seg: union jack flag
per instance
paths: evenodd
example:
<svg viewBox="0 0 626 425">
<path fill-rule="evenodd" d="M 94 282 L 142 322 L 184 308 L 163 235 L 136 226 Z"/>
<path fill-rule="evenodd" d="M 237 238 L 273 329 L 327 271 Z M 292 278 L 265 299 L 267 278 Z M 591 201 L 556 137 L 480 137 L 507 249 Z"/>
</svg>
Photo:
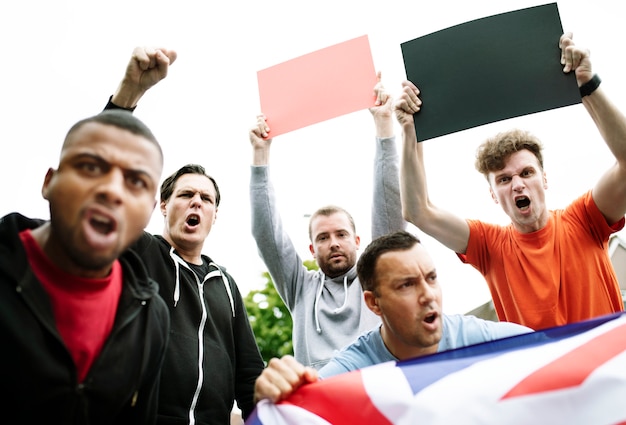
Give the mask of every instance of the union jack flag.
<svg viewBox="0 0 626 425">
<path fill-rule="evenodd" d="M 509 424 L 626 425 L 626 313 L 617 313 L 577 323 L 484 343 L 401 362 L 388 362 L 337 376 L 303 386 L 287 399 L 276 404 L 263 400 L 247 420 L 245 425 L 348 425 L 359 424 L 378 425 L 401 424 L 467 424 L 496 425 Z"/>
</svg>

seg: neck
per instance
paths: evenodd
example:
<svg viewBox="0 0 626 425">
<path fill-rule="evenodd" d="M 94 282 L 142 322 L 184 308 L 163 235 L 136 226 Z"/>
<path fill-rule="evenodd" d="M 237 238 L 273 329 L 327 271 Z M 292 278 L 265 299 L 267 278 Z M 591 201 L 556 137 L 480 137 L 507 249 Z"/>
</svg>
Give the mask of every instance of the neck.
<svg viewBox="0 0 626 425">
<path fill-rule="evenodd" d="M 198 265 L 202 265 L 202 245 L 185 246 L 184 244 L 177 243 L 172 240 L 168 235 L 164 235 L 164 237 L 167 241 L 176 251 L 179 256 L 185 261 L 192 264 Z"/>
<path fill-rule="evenodd" d="M 387 329 L 384 323 L 380 326 L 381 337 L 386 347 L 391 353 L 395 357 L 400 360 L 407 360 L 412 358 L 424 356 L 429 354 L 433 354 L 437 352 L 438 344 L 434 344 L 427 347 L 410 345 L 405 342 L 400 340 Z"/>
</svg>

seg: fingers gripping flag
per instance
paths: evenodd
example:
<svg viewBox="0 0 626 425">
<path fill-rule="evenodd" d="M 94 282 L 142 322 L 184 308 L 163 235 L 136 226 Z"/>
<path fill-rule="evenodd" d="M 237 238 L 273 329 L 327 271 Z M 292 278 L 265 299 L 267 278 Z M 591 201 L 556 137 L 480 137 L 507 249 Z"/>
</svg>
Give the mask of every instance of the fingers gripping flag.
<svg viewBox="0 0 626 425">
<path fill-rule="evenodd" d="M 461 424 L 501 425 L 508 424 L 626 425 L 626 312 L 582 322 L 485 343 L 402 362 L 389 362 L 340 375 L 302 387 L 286 400 L 276 404 L 262 400 L 245 425 L 316 425 Z"/>
</svg>

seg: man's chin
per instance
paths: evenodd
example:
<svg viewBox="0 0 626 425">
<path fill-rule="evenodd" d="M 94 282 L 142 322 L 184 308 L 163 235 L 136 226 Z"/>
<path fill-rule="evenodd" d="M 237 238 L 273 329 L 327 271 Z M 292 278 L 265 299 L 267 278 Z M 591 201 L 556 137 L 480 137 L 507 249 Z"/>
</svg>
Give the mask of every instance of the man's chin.
<svg viewBox="0 0 626 425">
<path fill-rule="evenodd" d="M 342 275 L 346 273 L 350 270 L 350 267 L 347 267 L 345 263 L 344 264 L 338 265 L 331 265 L 328 269 L 329 273 L 324 273 L 330 276 L 338 276 Z"/>
</svg>

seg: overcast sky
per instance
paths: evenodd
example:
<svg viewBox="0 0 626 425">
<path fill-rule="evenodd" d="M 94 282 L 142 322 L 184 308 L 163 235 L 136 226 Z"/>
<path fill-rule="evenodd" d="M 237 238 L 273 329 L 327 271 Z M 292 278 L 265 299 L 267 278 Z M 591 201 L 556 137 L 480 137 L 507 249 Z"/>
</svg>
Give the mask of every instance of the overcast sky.
<svg viewBox="0 0 626 425">
<path fill-rule="evenodd" d="M 399 93 L 401 81 L 406 78 L 399 44 L 448 27 L 495 14 L 548 3 L 532 1 L 495 1 L 323 0 L 308 2 L 282 0 L 229 2 L 114 0 L 106 2 L 38 0 L 0 3 L 0 38 L 2 42 L 2 67 L 0 85 L 4 155 L 0 155 L 0 179 L 2 190 L 1 215 L 14 211 L 47 219 L 48 205 L 41 197 L 40 188 L 48 166 L 56 166 L 63 137 L 73 122 L 100 111 L 116 87 L 135 45 L 162 46 L 177 50 L 179 56 L 168 77 L 144 97 L 135 114 L 153 129 L 165 152 L 164 177 L 188 162 L 202 163 L 217 180 L 223 196 L 216 223 L 205 246 L 205 253 L 227 268 L 236 279 L 243 294 L 261 287 L 264 268 L 251 236 L 248 188 L 251 158 L 248 131 L 260 110 L 255 72 L 295 57 L 363 35 L 368 35 L 376 69 L 382 71 L 383 82 L 393 94 Z M 549 207 L 558 209 L 589 188 L 614 161 L 581 104 L 480 127 L 424 142 L 431 200 L 462 216 L 507 224 L 508 219 L 490 197 L 485 179 L 473 169 L 474 150 L 485 137 L 514 126 L 531 130 L 544 141 Z M 363 110 L 277 137 L 272 146 L 272 174 L 285 225 L 304 259 L 309 259 L 306 216 L 322 204 L 337 203 L 353 213 L 363 245 L 369 243 L 374 125 L 368 110 Z M 574 41 L 591 49 L 593 64 L 611 98 L 626 111 L 621 3 L 607 0 L 588 1 L 557 1 L 563 27 L 574 32 Z M 453 253 L 415 230 L 423 238 L 434 259 L 444 291 L 444 312 L 463 313 L 490 299 L 484 280 L 471 266 L 461 264 Z M 161 233 L 162 217 L 155 213 L 147 231 Z"/>
</svg>

